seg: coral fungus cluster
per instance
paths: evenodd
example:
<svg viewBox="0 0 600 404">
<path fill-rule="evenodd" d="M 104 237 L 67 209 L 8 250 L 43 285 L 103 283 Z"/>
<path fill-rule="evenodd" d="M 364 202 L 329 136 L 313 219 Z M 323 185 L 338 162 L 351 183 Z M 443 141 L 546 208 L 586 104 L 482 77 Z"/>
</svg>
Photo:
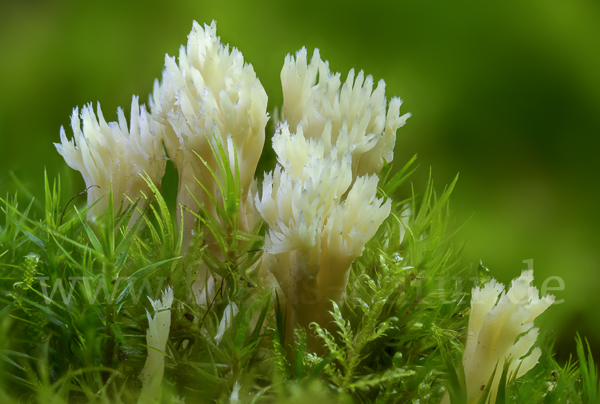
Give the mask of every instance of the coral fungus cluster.
<svg viewBox="0 0 600 404">
<path fill-rule="evenodd" d="M 116 207 L 123 211 L 137 201 L 135 220 L 151 198 L 150 182 L 159 187 L 169 159 L 178 170 L 177 217 L 183 240 L 183 253 L 190 248 L 199 217 L 209 215 L 213 225 L 231 226 L 232 231 L 254 232 L 261 219 L 267 224 L 262 260 L 257 266 L 265 284 L 271 285 L 285 303 L 289 331 L 298 326 L 308 329 L 313 322 L 327 328 L 334 305 L 342 306 L 353 261 L 362 255 L 366 245 L 390 214 L 392 202 L 378 195 L 379 175 L 383 166 L 393 160 L 397 129 L 404 125 L 410 114 L 400 115 L 400 98 L 387 99 L 383 79 L 375 87 L 373 77 L 350 70 L 344 81 L 315 50 L 309 63 L 306 48 L 286 57 L 281 74 L 283 105 L 272 140 L 278 163 L 274 170 L 266 174 L 259 192 L 254 175 L 264 146 L 267 120 L 267 95 L 253 69 L 237 49 L 221 44 L 214 21 L 209 27 L 194 23 L 186 47 L 181 47 L 178 60 L 167 55 L 161 81 L 156 81 L 150 101 L 150 112 L 133 97 L 129 126 L 122 110 L 118 110 L 118 122 L 107 123 L 98 104 L 96 116 L 91 104 L 73 112 L 71 123 L 74 138 L 68 141 L 63 128 L 57 150 L 71 167 L 81 172 L 88 188 L 88 220 L 92 222 L 108 212 L 110 190 Z M 482 288 L 474 288 L 468 338 L 463 359 L 469 402 L 475 402 L 494 370 L 511 359 L 511 371 L 522 375 L 533 367 L 541 353 L 537 348 L 530 352 L 538 334 L 531 321 L 552 303 L 552 297 L 539 298 L 536 289 L 529 287 L 534 275 L 525 271 L 505 295 L 501 284 L 493 281 Z M 142 396 L 155 397 L 164 373 L 164 354 L 168 343 L 174 294 L 169 287 L 158 300 L 151 300 L 154 314 L 148 313 L 148 357 L 140 378 L 144 382 Z M 211 272 L 203 262 L 191 270 L 197 280 L 193 287 L 197 305 L 206 306 L 215 295 L 215 285 L 227 279 Z M 230 302 L 220 323 L 217 344 L 241 308 Z M 204 247 L 218 260 L 225 260 L 215 237 L 205 236 Z M 232 180 L 237 188 L 233 202 L 224 193 L 223 182 Z M 223 223 L 221 212 L 233 207 L 233 223 Z M 308 342 L 315 351 L 323 348 L 316 345 L 312 334 Z M 496 389 L 500 373 L 492 380 Z"/>
</svg>

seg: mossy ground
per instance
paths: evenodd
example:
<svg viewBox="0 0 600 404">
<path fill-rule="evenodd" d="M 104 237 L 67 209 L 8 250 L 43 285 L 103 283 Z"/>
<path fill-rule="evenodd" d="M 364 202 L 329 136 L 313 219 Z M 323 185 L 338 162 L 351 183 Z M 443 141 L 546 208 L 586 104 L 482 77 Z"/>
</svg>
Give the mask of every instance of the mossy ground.
<svg viewBox="0 0 600 404">
<path fill-rule="evenodd" d="M 447 390 L 451 390 L 454 404 L 462 402 L 461 359 L 468 317 L 470 288 L 494 275 L 481 266 L 474 279 L 460 260 L 461 247 L 452 241 L 457 228 L 450 213 L 449 198 L 456 180 L 438 194 L 429 180 L 425 193 L 403 196 L 396 193 L 412 172 L 413 159 L 393 176 L 391 166 L 383 169 L 380 194 L 395 201 L 390 215 L 353 265 L 344 306 L 332 305 L 333 323 L 328 327 L 313 326 L 308 330 L 297 330 L 294 341 L 285 340 L 286 326 L 278 298 L 258 277 L 256 268 L 261 256 L 264 230 L 259 227 L 252 235 L 230 227 L 236 214 L 235 181 L 223 181 L 223 194 L 235 196 L 222 204 L 217 219 L 201 211 L 192 246 L 184 255 L 173 212 L 158 189 L 153 188 L 152 203 L 135 223 L 129 223 L 134 207 L 121 211 L 111 204 L 107 216 L 88 224 L 85 209 L 62 193 L 60 179 L 46 182 L 44 203 L 17 196 L 3 197 L 0 236 L 0 402 L 75 403 L 79 402 L 136 403 L 141 385 L 138 376 L 145 362 L 148 297 L 154 298 L 169 284 L 175 292 L 162 395 L 157 402 L 303 402 L 438 403 Z M 507 374 L 508 386 L 499 393 L 497 402 L 538 403 L 594 403 L 598 398 L 598 374 L 586 343 L 578 339 L 577 359 L 558 364 L 552 357 L 552 337 L 548 335 L 537 340 L 544 352 L 539 364 L 522 378 L 514 381 Z M 202 262 L 222 279 L 208 308 L 197 305 L 190 287 Z M 226 307 L 232 301 L 240 308 L 220 341 L 215 340 Z M 307 332 L 316 334 L 327 349 L 320 357 L 307 348 Z M 204 238 L 209 233 L 221 247 L 221 261 L 205 248 Z"/>
</svg>

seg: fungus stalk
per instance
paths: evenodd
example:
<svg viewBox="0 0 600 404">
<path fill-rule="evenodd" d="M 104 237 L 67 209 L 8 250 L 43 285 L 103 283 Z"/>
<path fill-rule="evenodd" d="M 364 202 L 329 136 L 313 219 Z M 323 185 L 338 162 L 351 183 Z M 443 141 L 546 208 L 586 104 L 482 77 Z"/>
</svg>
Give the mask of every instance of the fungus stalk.
<svg viewBox="0 0 600 404">
<path fill-rule="evenodd" d="M 162 294 L 162 299 L 153 300 L 149 299 L 154 310 L 154 316 L 147 312 L 148 322 L 148 326 L 146 337 L 148 349 L 148 357 L 139 378 L 141 379 L 143 384 L 139 402 L 147 402 L 143 400 L 156 399 L 160 394 L 160 389 L 164 373 L 164 361 L 167 342 L 168 342 L 171 322 L 171 314 L 170 310 L 173 302 L 174 297 L 172 288 L 168 287 Z"/>
</svg>

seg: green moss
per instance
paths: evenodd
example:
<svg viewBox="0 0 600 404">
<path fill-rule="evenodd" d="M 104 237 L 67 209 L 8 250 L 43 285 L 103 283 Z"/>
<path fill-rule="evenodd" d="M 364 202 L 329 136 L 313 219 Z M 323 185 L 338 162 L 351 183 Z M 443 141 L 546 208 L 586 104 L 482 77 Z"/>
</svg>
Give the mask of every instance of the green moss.
<svg viewBox="0 0 600 404">
<path fill-rule="evenodd" d="M 404 199 L 396 195 L 398 186 L 410 176 L 413 159 L 393 177 L 389 166 L 383 172 L 380 193 L 397 200 L 390 215 L 353 265 L 344 306 L 333 305 L 333 323 L 326 327 L 311 325 L 326 348 L 321 357 L 307 349 L 306 330 L 296 329 L 295 341 L 285 341 L 286 321 L 277 298 L 258 278 L 256 266 L 263 250 L 260 227 L 251 235 L 233 228 L 237 202 L 234 176 L 222 176 L 222 194 L 233 198 L 222 201 L 218 219 L 201 210 L 190 253 L 181 256 L 182 233 L 178 233 L 173 214 L 160 191 L 153 187 L 152 203 L 134 225 L 127 225 L 135 207 L 119 213 L 111 204 L 107 215 L 91 225 L 77 205 L 61 198 L 60 181 L 46 182 L 46 201 L 41 209 L 31 203 L 21 208 L 18 196 L 2 198 L 0 272 L 0 402 L 135 403 L 141 387 L 139 374 L 145 362 L 148 297 L 154 298 L 169 284 L 175 291 L 170 338 L 167 348 L 162 403 L 191 402 L 314 402 L 437 403 L 448 389 L 454 392 L 452 403 L 462 402 L 460 372 L 469 305 L 469 272 L 460 261 L 461 246 L 454 245 L 455 230 L 448 202 L 456 180 L 439 195 L 430 180 L 422 195 L 413 194 Z M 510 378 L 500 397 L 505 402 L 594 402 L 598 387 L 597 371 L 589 353 L 585 356 L 582 341 L 578 340 L 578 363 L 557 364 L 552 357 L 552 339 L 541 342 L 544 353 L 538 365 L 518 381 Z M 190 287 L 202 262 L 222 279 L 208 308 L 197 304 Z M 240 308 L 219 343 L 214 340 L 227 305 L 233 302 Z M 204 237 L 210 232 L 221 248 L 221 259 L 204 249 Z M 231 174 L 232 167 L 220 167 Z"/>
</svg>

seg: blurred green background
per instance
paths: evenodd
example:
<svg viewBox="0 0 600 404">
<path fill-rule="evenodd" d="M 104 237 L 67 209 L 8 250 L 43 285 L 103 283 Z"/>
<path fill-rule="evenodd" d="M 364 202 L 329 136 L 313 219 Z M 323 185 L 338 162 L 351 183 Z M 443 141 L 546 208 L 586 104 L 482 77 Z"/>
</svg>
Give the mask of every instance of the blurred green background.
<svg viewBox="0 0 600 404">
<path fill-rule="evenodd" d="M 430 167 L 439 190 L 461 172 L 452 205 L 457 225 L 463 225 L 456 239 L 458 244 L 465 242 L 465 263 L 475 267 L 481 258 L 495 277 L 506 283 L 528 266 L 522 261 L 532 259 L 538 288 L 550 276 L 560 276 L 565 289 L 554 294 L 565 301 L 541 316 L 539 324 L 558 336 L 558 357 L 568 357 L 576 330 L 587 336 L 599 356 L 600 338 L 600 256 L 598 230 L 600 226 L 600 4 L 597 0 L 419 1 L 259 1 L 61 1 L 5 0 L 0 3 L 0 194 L 16 189 L 10 171 L 35 195 L 41 196 L 44 166 L 52 178 L 60 172 L 73 195 L 83 189 L 83 180 L 66 166 L 51 143 L 59 140 L 59 127 L 64 124 L 68 134 L 72 108 L 100 100 L 106 120 L 116 120 L 116 108 L 122 105 L 128 114 L 132 93 L 146 102 L 155 78 L 160 77 L 165 53 L 176 55 L 181 44 L 185 43 L 194 19 L 205 24 L 216 18 L 221 40 L 239 48 L 254 67 L 269 96 L 269 111 L 282 103 L 279 74 L 285 55 L 305 46 L 310 50 L 317 46 L 333 70 L 344 74 L 353 66 L 386 81 L 388 96 L 397 95 L 404 99 L 403 109 L 414 115 L 398 133 L 396 161 L 399 166 L 417 152 L 420 168 L 413 178 L 417 190 L 424 187 Z"/>
</svg>

